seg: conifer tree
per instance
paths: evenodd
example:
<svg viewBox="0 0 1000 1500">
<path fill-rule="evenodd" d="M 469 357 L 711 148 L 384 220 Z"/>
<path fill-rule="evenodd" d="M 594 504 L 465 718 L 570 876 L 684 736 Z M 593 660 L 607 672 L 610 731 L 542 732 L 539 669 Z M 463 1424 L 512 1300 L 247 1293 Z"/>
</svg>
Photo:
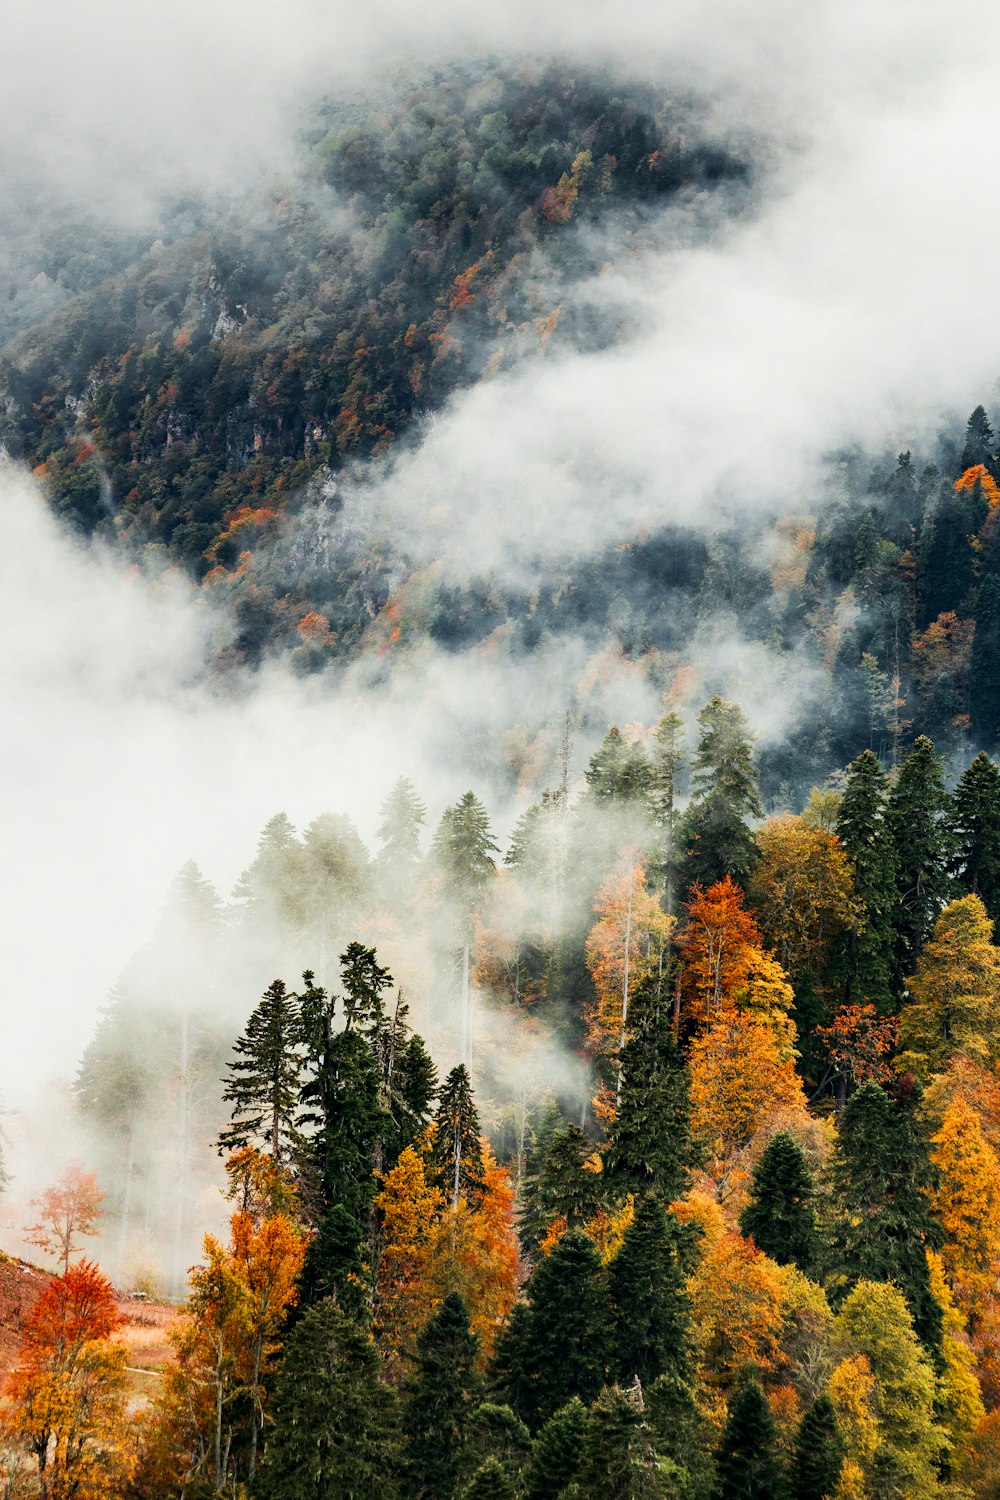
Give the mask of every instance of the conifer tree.
<svg viewBox="0 0 1000 1500">
<path fill-rule="evenodd" d="M 834 1408 L 828 1396 L 821 1394 L 805 1413 L 799 1425 L 792 1468 L 790 1500 L 829 1500 L 837 1488 L 845 1454 L 845 1445 L 838 1426 Z"/>
<path fill-rule="evenodd" d="M 946 899 L 947 885 L 946 860 L 946 830 L 943 818 L 947 803 L 942 762 L 929 738 L 920 735 L 902 764 L 888 799 L 887 822 L 894 850 L 897 905 L 895 923 L 897 931 L 897 983 L 912 972 L 917 954 L 929 935 L 935 919 Z"/>
<path fill-rule="evenodd" d="M 519 1229 L 523 1244 L 536 1249 L 552 1222 L 563 1218 L 570 1227 L 580 1228 L 590 1220 L 599 1207 L 602 1195 L 600 1178 L 588 1165 L 594 1154 L 594 1145 L 579 1127 L 571 1122 L 555 1132 L 550 1138 L 542 1160 L 527 1182 Z"/>
<path fill-rule="evenodd" d="M 309 1241 L 299 1281 L 299 1298 L 291 1319 L 294 1323 L 299 1311 L 314 1306 L 327 1298 L 335 1297 L 338 1304 L 347 1314 L 360 1320 L 367 1311 L 367 1286 L 362 1250 L 364 1235 L 360 1224 L 343 1203 L 336 1203 L 322 1219 L 317 1231 Z"/>
<path fill-rule="evenodd" d="M 460 1296 L 451 1292 L 418 1337 L 416 1372 L 403 1409 L 403 1427 L 407 1441 L 405 1453 L 405 1493 L 417 1500 L 452 1500 L 458 1489 L 463 1468 L 466 1433 L 471 1413 L 476 1404 L 481 1384 L 474 1368 L 479 1342 L 470 1329 L 468 1312 Z"/>
<path fill-rule="evenodd" d="M 745 883 L 758 858 L 757 846 L 747 820 L 763 816 L 753 759 L 753 742 L 741 707 L 714 694 L 699 715 L 700 739 L 693 765 L 692 798 L 682 823 L 686 852 L 682 867 L 682 882 L 688 889 L 696 882 L 707 888 L 728 875 L 739 884 Z"/>
<path fill-rule="evenodd" d="M 643 1408 L 641 1390 L 625 1391 L 613 1387 L 603 1391 L 591 1409 L 577 1479 L 571 1492 L 577 1500 L 668 1500 L 667 1480 L 658 1456 L 651 1428 Z"/>
<path fill-rule="evenodd" d="M 540 1429 L 533 1445 L 525 1480 L 523 1500 L 548 1500 L 561 1494 L 577 1475 L 589 1419 L 587 1409 L 578 1397 L 574 1397 L 550 1417 Z"/>
<path fill-rule="evenodd" d="M 716 1455 L 717 1471 L 714 1500 L 785 1500 L 787 1489 L 784 1473 L 778 1453 L 774 1423 L 767 1401 L 756 1378 L 747 1375 L 742 1380 L 730 1404 L 729 1412 Z"/>
<path fill-rule="evenodd" d="M 866 1083 L 848 1101 L 841 1114 L 833 1170 L 836 1216 L 831 1228 L 834 1269 L 847 1289 L 860 1280 L 895 1283 L 907 1300 L 918 1336 L 935 1359 L 940 1354 L 942 1331 L 942 1311 L 932 1292 L 926 1250 L 940 1248 L 942 1231 L 931 1216 L 929 1194 L 934 1184 L 934 1174 L 913 1098 L 895 1099 L 875 1083 Z"/>
<path fill-rule="evenodd" d="M 691 1133 L 690 1078 L 688 1065 L 675 1040 L 674 1030 L 665 1005 L 651 1005 L 643 995 L 637 995 L 638 1022 L 621 1055 L 622 1083 L 614 1119 L 608 1127 L 609 1145 L 605 1160 L 605 1175 L 619 1192 L 654 1190 L 668 1203 L 686 1191 L 690 1169 L 698 1164 L 699 1154 Z"/>
<path fill-rule="evenodd" d="M 516 1500 L 516 1493 L 513 1483 L 498 1459 L 490 1457 L 478 1468 L 470 1482 L 461 1492 L 461 1500 Z"/>
<path fill-rule="evenodd" d="M 592 1240 L 572 1229 L 538 1262 L 526 1286 L 526 1303 L 518 1304 L 496 1343 L 494 1368 L 513 1408 L 533 1431 L 575 1396 L 588 1403 L 596 1397 L 604 1382 L 605 1362 L 604 1347 L 608 1322 L 608 1307 L 600 1259 Z"/>
<path fill-rule="evenodd" d="M 458 946 L 461 952 L 461 1054 L 463 1063 L 468 1067 L 471 1053 L 471 1022 L 470 955 L 474 918 L 481 911 L 488 887 L 496 872 L 493 857 L 499 850 L 490 830 L 488 815 L 482 804 L 470 790 L 444 812 L 434 838 L 432 855 L 442 876 L 445 890 L 458 914 Z"/>
<path fill-rule="evenodd" d="M 390 1500 L 398 1493 L 396 1482 L 399 1458 L 397 1414 L 393 1394 L 379 1382 L 381 1360 L 370 1333 L 349 1318 L 333 1301 L 326 1300 L 306 1312 L 286 1340 L 280 1374 L 274 1394 L 265 1458 L 253 1492 L 264 1500 L 371 1500 L 374 1495 Z"/>
<path fill-rule="evenodd" d="M 918 546 L 919 573 L 920 623 L 923 629 L 945 612 L 967 613 L 967 603 L 975 581 L 976 555 L 972 539 L 982 523 L 981 504 L 967 491 L 957 491 L 947 479 L 941 484 L 937 499 L 925 513 Z"/>
<path fill-rule="evenodd" d="M 777 1132 L 770 1140 L 755 1168 L 748 1203 L 741 1214 L 739 1223 L 741 1234 L 753 1238 L 757 1247 L 779 1264 L 795 1264 L 808 1275 L 814 1269 L 817 1252 L 817 1240 L 813 1182 L 801 1148 L 787 1132 Z"/>
<path fill-rule="evenodd" d="M 468 1073 L 464 1065 L 459 1064 L 449 1074 L 439 1091 L 435 1123 L 437 1127 L 433 1152 L 433 1159 L 440 1175 L 441 1182 L 456 1208 L 462 1194 L 473 1199 L 481 1189 L 483 1164 L 479 1122 Z"/>
<path fill-rule="evenodd" d="M 599 804 L 618 804 L 643 803 L 648 795 L 651 779 L 651 766 L 640 744 L 627 740 L 617 726 L 612 726 L 598 749 L 591 758 L 585 776 L 589 798 Z"/>
<path fill-rule="evenodd" d="M 714 1465 L 712 1451 L 714 1436 L 710 1423 L 700 1407 L 694 1382 L 670 1373 L 658 1378 L 643 1394 L 659 1453 L 674 1466 L 677 1493 L 687 1500 L 709 1500 L 714 1482 Z"/>
<path fill-rule="evenodd" d="M 676 915 L 676 893 L 678 860 L 677 837 L 678 814 L 676 805 L 679 781 L 684 766 L 683 723 L 679 715 L 669 711 L 661 719 L 655 732 L 653 758 L 650 779 L 650 800 L 658 841 L 656 862 L 662 884 L 664 910 L 670 915 Z"/>
<path fill-rule="evenodd" d="M 276 920 L 287 929 L 294 930 L 302 920 L 304 895 L 303 884 L 303 848 L 286 813 L 281 812 L 272 817 L 262 830 L 253 862 L 240 876 L 233 893 L 238 909 L 257 926 L 263 918 Z"/>
<path fill-rule="evenodd" d="M 975 624 L 969 664 L 969 687 L 970 731 L 974 743 L 986 749 L 993 749 L 1000 738 L 1000 578 L 990 573 L 981 583 L 975 611 Z"/>
<path fill-rule="evenodd" d="M 415 882 L 421 858 L 420 841 L 426 818 L 426 807 L 407 778 L 401 777 L 396 782 L 380 809 L 381 818 L 377 832 L 379 847 L 376 864 L 381 884 L 396 899 L 406 894 Z"/>
<path fill-rule="evenodd" d="M 1000 922 L 1000 770 L 985 752 L 979 752 L 956 785 L 949 812 L 949 833 L 951 844 L 951 872 L 961 888 L 980 897 L 991 920 Z"/>
<path fill-rule="evenodd" d="M 842 960 L 845 1004 L 869 1001 L 884 1013 L 891 1008 L 891 978 L 894 948 L 893 915 L 896 898 L 895 853 L 886 820 L 885 779 L 876 756 L 868 749 L 849 766 L 835 830 L 853 866 L 855 896 L 862 907 L 846 938 Z"/>
<path fill-rule="evenodd" d="M 638 1379 L 645 1388 L 667 1371 L 684 1378 L 690 1373 L 690 1304 L 686 1289 L 686 1268 L 684 1263 L 689 1246 L 690 1229 L 665 1210 L 654 1194 L 647 1193 L 639 1200 L 620 1249 L 609 1267 L 609 1289 L 613 1315 L 610 1343 L 610 1374 L 623 1387 Z"/>
<path fill-rule="evenodd" d="M 285 1161 L 298 1141 L 297 1122 L 302 1062 L 298 1049 L 299 1025 L 295 998 L 287 992 L 283 980 L 273 980 L 247 1022 L 246 1032 L 233 1045 L 238 1058 L 229 1065 L 230 1077 L 222 1098 L 233 1106 L 231 1123 L 219 1136 L 220 1149 L 233 1150 L 265 1140 L 274 1159 Z"/>
<path fill-rule="evenodd" d="M 495 1460 L 506 1477 L 519 1488 L 524 1470 L 529 1460 L 532 1449 L 531 1436 L 526 1426 L 508 1405 L 487 1401 L 475 1407 L 470 1414 L 467 1429 L 465 1447 L 466 1470 L 475 1472 L 490 1460 Z"/>
<path fill-rule="evenodd" d="M 995 439 L 985 408 L 980 404 L 973 410 L 966 425 L 965 438 L 960 464 L 961 473 L 978 465 L 986 466 L 996 476 L 994 468 L 994 457 Z"/>
</svg>

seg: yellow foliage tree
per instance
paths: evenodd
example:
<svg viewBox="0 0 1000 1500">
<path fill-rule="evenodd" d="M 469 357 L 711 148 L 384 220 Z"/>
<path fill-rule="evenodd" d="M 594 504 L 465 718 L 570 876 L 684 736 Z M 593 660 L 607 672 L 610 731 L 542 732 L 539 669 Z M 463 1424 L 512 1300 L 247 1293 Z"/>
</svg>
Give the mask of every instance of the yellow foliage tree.
<svg viewBox="0 0 1000 1500">
<path fill-rule="evenodd" d="M 755 834 L 762 854 L 750 880 L 749 894 L 765 943 L 773 950 L 780 965 L 796 980 L 809 975 L 816 983 L 825 972 L 833 942 L 852 924 L 856 907 L 850 863 L 835 833 L 788 813 L 768 819 Z"/>
<path fill-rule="evenodd" d="M 774 1026 L 751 1015 L 729 1010 L 693 1041 L 690 1054 L 692 1129 L 705 1142 L 714 1159 L 710 1173 L 720 1183 L 740 1153 L 747 1148 L 775 1111 L 805 1111 L 805 1098 L 789 1047 Z"/>
<path fill-rule="evenodd" d="M 975 1356 L 965 1336 L 965 1320 L 954 1302 L 947 1282 L 941 1257 L 931 1250 L 927 1254 L 930 1275 L 930 1290 L 942 1309 L 943 1340 L 942 1345 L 943 1367 L 938 1374 L 938 1415 L 951 1443 L 949 1456 L 952 1468 L 963 1464 L 970 1451 L 974 1435 L 985 1417 L 985 1412 L 980 1385 L 977 1377 Z"/>
<path fill-rule="evenodd" d="M 393 1357 L 415 1345 L 416 1336 L 431 1312 L 427 1274 L 428 1244 L 446 1201 L 442 1190 L 428 1181 L 425 1158 L 411 1146 L 404 1149 L 393 1167 L 380 1177 L 381 1189 L 373 1201 L 380 1217 L 382 1246 L 377 1275 L 374 1321 L 377 1339 L 384 1351 Z"/>
<path fill-rule="evenodd" d="M 692 1326 L 701 1378 L 709 1395 L 709 1403 L 717 1419 L 724 1415 L 724 1400 L 743 1366 L 755 1366 L 765 1374 L 773 1374 L 782 1362 L 781 1340 L 784 1327 L 787 1279 L 782 1268 L 731 1229 L 706 1247 L 687 1284 L 692 1310 Z"/>
<path fill-rule="evenodd" d="M 922 951 L 915 974 L 906 982 L 913 998 L 903 1009 L 899 1027 L 900 1066 L 923 1080 L 944 1070 L 959 1053 L 978 1061 L 995 1060 L 1000 1040 L 1000 950 L 992 942 L 993 926 L 978 895 L 969 895 L 946 906 L 936 921 L 933 936 Z"/>
<path fill-rule="evenodd" d="M 976 1112 L 962 1097 L 955 1097 L 946 1108 L 940 1128 L 932 1138 L 931 1158 L 938 1170 L 938 1182 L 932 1194 L 932 1206 L 946 1236 L 941 1253 L 942 1270 L 973 1327 L 982 1313 L 985 1299 L 995 1289 L 1000 1258 L 1000 1160 L 984 1137 Z"/>
</svg>

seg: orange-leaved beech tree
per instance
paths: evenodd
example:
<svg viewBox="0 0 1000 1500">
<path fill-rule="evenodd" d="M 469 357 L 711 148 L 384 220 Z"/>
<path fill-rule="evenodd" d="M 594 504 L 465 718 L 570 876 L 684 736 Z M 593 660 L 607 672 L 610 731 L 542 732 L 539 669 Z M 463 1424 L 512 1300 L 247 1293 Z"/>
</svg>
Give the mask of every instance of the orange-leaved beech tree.
<svg viewBox="0 0 1000 1500">
<path fill-rule="evenodd" d="M 37 1222 L 27 1227 L 25 1233 L 29 1241 L 61 1260 L 64 1273 L 69 1269 L 70 1258 L 79 1248 L 78 1239 L 95 1234 L 105 1198 L 95 1174 L 84 1170 L 79 1163 L 71 1163 L 54 1185 L 45 1190 L 30 1206 L 37 1211 Z"/>
<path fill-rule="evenodd" d="M 127 1348 L 111 1337 L 122 1324 L 111 1285 L 92 1262 L 82 1261 L 48 1284 L 35 1303 L 26 1321 L 17 1367 L 5 1380 L 2 1423 L 9 1446 L 28 1453 L 36 1468 L 40 1500 L 102 1500 L 123 1493 L 134 1463 L 134 1450 L 126 1420 Z"/>
<path fill-rule="evenodd" d="M 593 1054 L 611 1065 L 617 1094 L 621 1085 L 621 1056 L 627 1037 L 631 1003 L 638 986 L 660 975 L 664 980 L 674 919 L 664 912 L 656 895 L 647 889 L 645 868 L 636 849 L 627 849 L 621 852 L 616 868 L 600 888 L 593 906 L 598 919 L 586 940 L 586 958 L 597 997 L 587 1016 L 589 1046 Z M 613 1113 L 613 1106 L 606 1100 L 601 1113 Z"/>
<path fill-rule="evenodd" d="M 680 990 L 686 1019 L 692 1027 L 705 1027 L 737 1004 L 764 1012 L 787 1011 L 793 999 L 786 975 L 774 956 L 766 950 L 757 923 L 746 909 L 742 890 L 728 876 L 704 890 L 695 886 L 678 940 L 681 961 Z"/>
</svg>

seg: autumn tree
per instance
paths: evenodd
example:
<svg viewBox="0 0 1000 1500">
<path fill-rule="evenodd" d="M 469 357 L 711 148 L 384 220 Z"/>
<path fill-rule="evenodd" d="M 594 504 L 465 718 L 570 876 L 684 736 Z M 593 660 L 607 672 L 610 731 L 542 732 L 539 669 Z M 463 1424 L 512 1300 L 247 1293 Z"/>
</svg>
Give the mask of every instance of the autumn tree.
<svg viewBox="0 0 1000 1500">
<path fill-rule="evenodd" d="M 893 1078 L 891 1056 L 897 1032 L 896 1018 L 880 1017 L 873 1004 L 841 1006 L 828 1026 L 815 1027 L 814 1036 L 828 1065 L 824 1083 L 832 1080 L 838 1107 L 842 1107 L 850 1090 L 869 1082 L 885 1085 Z"/>
<path fill-rule="evenodd" d="M 61 1260 L 64 1274 L 69 1270 L 70 1257 L 79 1249 L 78 1238 L 95 1234 L 105 1198 L 95 1173 L 85 1172 L 79 1163 L 72 1163 L 53 1186 L 45 1190 L 40 1197 L 31 1201 L 31 1207 L 37 1211 L 38 1220 L 25 1230 L 28 1240 Z"/>
<path fill-rule="evenodd" d="M 936 920 L 932 939 L 926 944 L 908 985 L 912 998 L 902 1011 L 899 1030 L 900 1062 L 922 1079 L 944 1070 L 959 1052 L 975 1060 L 994 1060 L 1000 1047 L 1000 950 L 992 942 L 993 926 L 979 897 L 972 894 L 949 904 Z"/>
<path fill-rule="evenodd" d="M 1000 1160 L 984 1136 L 977 1114 L 961 1096 L 956 1096 L 946 1107 L 940 1127 L 932 1138 L 931 1159 L 939 1174 L 931 1198 L 932 1207 L 945 1236 L 940 1251 L 943 1268 L 959 1302 L 972 1321 L 982 1312 L 985 1299 L 994 1291 L 1000 1266 Z"/>
<path fill-rule="evenodd" d="M 757 832 L 761 856 L 748 885 L 748 894 L 763 940 L 788 974 L 798 994 L 804 986 L 824 988 L 833 945 L 851 924 L 854 916 L 853 879 L 848 859 L 837 837 L 829 830 L 811 825 L 806 819 L 786 813 L 767 819 Z"/>
<path fill-rule="evenodd" d="M 50 1281 L 36 1300 L 25 1322 L 16 1369 L 5 1379 L 2 1427 L 12 1445 L 30 1454 L 35 1466 L 40 1500 L 101 1500 L 124 1489 L 134 1457 L 127 1427 L 127 1347 L 112 1337 L 123 1326 L 111 1285 L 93 1264 L 84 1260 Z"/>
<path fill-rule="evenodd" d="M 447 1199 L 441 1189 L 428 1179 L 424 1157 L 412 1147 L 404 1148 L 394 1166 L 382 1175 L 374 1206 L 379 1216 L 381 1249 L 378 1265 L 374 1323 L 381 1347 L 394 1354 L 410 1349 L 429 1314 L 428 1254 L 432 1233 Z"/>
<path fill-rule="evenodd" d="M 748 821 L 763 816 L 753 759 L 753 741 L 740 706 L 714 695 L 699 714 L 700 737 L 692 771 L 692 798 L 683 820 L 683 837 L 686 848 L 681 874 L 683 884 L 709 886 L 729 875 L 741 885 L 749 876 L 759 855 Z"/>
<path fill-rule="evenodd" d="M 690 1048 L 692 1131 L 713 1159 L 712 1172 L 723 1176 L 772 1114 L 781 1109 L 804 1110 L 805 1100 L 790 1047 L 767 1021 L 734 1011 L 724 1014 L 697 1038 Z"/>
</svg>

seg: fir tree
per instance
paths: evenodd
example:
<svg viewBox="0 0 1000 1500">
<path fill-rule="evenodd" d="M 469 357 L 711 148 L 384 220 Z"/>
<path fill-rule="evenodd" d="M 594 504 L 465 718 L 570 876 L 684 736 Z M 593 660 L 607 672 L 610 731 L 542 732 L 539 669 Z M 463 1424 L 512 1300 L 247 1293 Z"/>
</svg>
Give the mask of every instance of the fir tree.
<svg viewBox="0 0 1000 1500">
<path fill-rule="evenodd" d="M 380 808 L 381 818 L 377 831 L 379 846 L 376 862 L 380 883 L 396 900 L 405 896 L 415 883 L 421 859 L 420 842 L 426 818 L 426 808 L 408 779 L 401 776 Z"/>
<path fill-rule="evenodd" d="M 492 855 L 500 852 L 491 834 L 487 811 L 470 790 L 453 806 L 445 810 L 435 835 L 432 854 L 443 879 L 445 890 L 459 918 L 458 937 L 461 956 L 461 1054 L 463 1063 L 468 1066 L 471 1055 L 471 1017 L 470 950 L 475 916 L 481 911 L 487 890 L 497 870 Z"/>
<path fill-rule="evenodd" d="M 995 438 L 985 408 L 978 404 L 971 414 L 966 425 L 965 438 L 959 469 L 963 473 L 971 467 L 982 465 L 994 472 L 994 454 Z"/>
<path fill-rule="evenodd" d="M 929 935 L 933 924 L 947 897 L 946 832 L 943 817 L 947 804 L 942 763 L 929 738 L 920 735 L 903 763 L 888 799 L 887 823 L 895 854 L 897 905 L 897 975 L 899 981 L 912 972 L 918 951 Z"/>
<path fill-rule="evenodd" d="M 489 1460 L 496 1460 L 505 1475 L 518 1483 L 531 1454 L 532 1446 L 531 1436 L 526 1426 L 508 1405 L 487 1401 L 475 1407 L 470 1414 L 466 1430 L 465 1459 L 467 1471 L 476 1471 Z"/>
<path fill-rule="evenodd" d="M 651 766 L 640 744 L 627 740 L 617 726 L 612 726 L 599 748 L 591 758 L 585 776 L 589 798 L 599 804 L 624 804 L 644 802 L 649 792 L 651 777 Z"/>
<path fill-rule="evenodd" d="M 817 1241 L 813 1182 L 801 1149 L 790 1135 L 779 1131 L 770 1140 L 755 1168 L 748 1203 L 740 1217 L 740 1231 L 744 1236 L 752 1237 L 757 1247 L 779 1264 L 795 1264 L 808 1275 L 815 1267 Z"/>
<path fill-rule="evenodd" d="M 677 845 L 677 813 L 676 804 L 679 780 L 684 766 L 683 735 L 683 722 L 675 712 L 668 712 L 659 720 L 654 739 L 654 751 L 650 781 L 650 801 L 658 837 L 657 862 L 663 889 L 663 905 L 668 914 L 675 915 L 678 856 Z"/>
<path fill-rule="evenodd" d="M 654 1190 L 668 1203 L 686 1191 L 690 1170 L 698 1164 L 699 1153 L 690 1128 L 690 1077 L 687 1063 L 675 1040 L 673 1027 L 664 1005 L 652 1005 L 641 993 L 636 996 L 637 1026 L 621 1053 L 622 1083 L 615 1117 L 609 1128 L 609 1145 L 605 1160 L 605 1176 L 618 1192 Z"/>
<path fill-rule="evenodd" d="M 253 1490 L 265 1500 L 370 1500 L 375 1494 L 388 1500 L 397 1493 L 395 1477 L 399 1458 L 396 1411 L 392 1393 L 380 1384 L 380 1357 L 369 1332 L 357 1325 L 329 1300 L 306 1312 L 286 1341 L 274 1396 L 264 1463 Z"/>
<path fill-rule="evenodd" d="M 535 1438 L 525 1480 L 523 1500 L 549 1500 L 558 1495 L 572 1482 L 578 1471 L 589 1420 L 587 1409 L 578 1397 L 574 1397 L 546 1421 Z"/>
<path fill-rule="evenodd" d="M 767 1401 L 757 1380 L 750 1376 L 744 1376 L 730 1404 L 729 1412 L 716 1455 L 716 1478 L 714 1500 L 784 1500 L 787 1493 L 785 1477 L 778 1453 L 774 1423 Z"/>
<path fill-rule="evenodd" d="M 700 1408 L 694 1383 L 674 1374 L 666 1374 L 657 1379 L 644 1393 L 649 1419 L 660 1455 L 674 1466 L 677 1493 L 686 1500 L 708 1500 L 714 1484 L 713 1440 L 710 1423 Z"/>
<path fill-rule="evenodd" d="M 461 1492 L 462 1500 L 516 1500 L 516 1493 L 513 1483 L 498 1459 L 490 1457 L 478 1468 L 471 1481 Z"/>
<path fill-rule="evenodd" d="M 528 1248 L 536 1248 L 553 1222 L 563 1217 L 570 1227 L 581 1227 L 592 1218 L 601 1203 L 601 1178 L 587 1166 L 594 1154 L 594 1145 L 576 1123 L 570 1123 L 550 1136 L 542 1161 L 526 1180 L 523 1209 L 519 1225 L 522 1241 Z"/>
<path fill-rule="evenodd" d="M 526 1286 L 526 1303 L 517 1305 L 506 1328 L 500 1332 L 496 1347 L 494 1366 L 513 1408 L 534 1431 L 575 1395 L 587 1403 L 595 1398 L 604 1382 L 604 1346 L 608 1322 L 608 1309 L 600 1260 L 592 1240 L 577 1231 L 569 1231 L 536 1266 Z"/>
<path fill-rule="evenodd" d="M 981 505 L 968 490 L 957 492 L 949 481 L 943 481 L 936 502 L 925 513 L 918 546 L 919 571 L 920 625 L 924 628 L 948 610 L 967 614 L 966 606 L 975 582 L 975 551 L 972 539 L 982 522 Z"/>
<path fill-rule="evenodd" d="M 460 1197 L 474 1198 L 481 1190 L 483 1165 L 479 1121 L 467 1069 L 461 1063 L 451 1071 L 440 1089 L 435 1117 L 436 1131 L 432 1158 L 439 1172 L 442 1184 L 456 1208 Z"/>
<path fill-rule="evenodd" d="M 287 815 L 282 812 L 271 818 L 262 831 L 253 863 L 240 875 L 233 894 L 244 919 L 249 918 L 255 927 L 263 920 L 276 920 L 287 929 L 293 929 L 301 923 L 303 907 L 303 848 Z"/>
<path fill-rule="evenodd" d="M 956 786 L 949 812 L 949 833 L 951 844 L 951 872 L 960 887 L 969 893 L 979 895 L 991 920 L 1000 922 L 1000 768 L 982 751 L 974 759 Z"/>
<path fill-rule="evenodd" d="M 827 1395 L 820 1395 L 803 1417 L 797 1434 L 791 1479 L 791 1500 L 829 1500 L 837 1488 L 845 1454 L 845 1445 L 838 1426 L 833 1405 Z"/>
<path fill-rule="evenodd" d="M 970 731 L 974 743 L 988 749 L 994 748 L 1000 738 L 1000 578 L 991 573 L 981 583 L 975 611 L 975 625 L 970 655 L 969 678 Z"/>
<path fill-rule="evenodd" d="M 895 853 L 886 820 L 885 779 L 876 756 L 868 749 L 850 765 L 834 829 L 851 862 L 854 874 L 854 893 L 862 908 L 846 939 L 842 961 L 845 1004 L 869 1001 L 884 1012 L 891 1008 L 891 980 L 894 946 L 892 920 L 896 897 Z"/>
<path fill-rule="evenodd" d="M 234 1044 L 237 1060 L 229 1064 L 230 1077 L 222 1098 L 233 1106 L 231 1124 L 219 1136 L 220 1149 L 234 1150 L 264 1139 L 275 1160 L 286 1160 L 298 1140 L 297 1123 L 302 1062 L 298 1050 L 299 1022 L 295 998 L 287 992 L 283 980 L 274 980 L 249 1018 L 245 1032 Z"/>
<path fill-rule="evenodd" d="M 670 1492 L 643 1406 L 641 1390 L 625 1392 L 615 1387 L 603 1391 L 591 1409 L 577 1478 L 572 1491 L 575 1500 L 641 1500 L 668 1500 Z"/>
<path fill-rule="evenodd" d="M 367 1281 L 362 1253 L 364 1235 L 357 1220 L 342 1203 L 335 1203 L 322 1220 L 317 1231 L 309 1242 L 299 1280 L 299 1294 L 297 1306 L 293 1311 L 293 1322 L 299 1310 L 314 1306 L 327 1298 L 334 1297 L 341 1308 L 352 1317 L 361 1319 L 367 1311 Z"/>
<path fill-rule="evenodd" d="M 683 821 L 683 835 L 687 850 L 682 867 L 683 883 L 688 889 L 696 882 L 707 888 L 728 874 L 738 883 L 744 883 L 757 861 L 758 849 L 747 820 L 763 816 L 753 759 L 753 742 L 740 706 L 713 695 L 699 715 L 700 739 L 693 766 L 692 799 Z"/>
<path fill-rule="evenodd" d="M 935 1178 L 912 1099 L 896 1100 L 875 1083 L 866 1083 L 848 1101 L 841 1114 L 833 1170 L 836 1215 L 831 1230 L 834 1269 L 844 1289 L 861 1280 L 894 1283 L 907 1300 L 918 1336 L 935 1359 L 941 1355 L 942 1311 L 932 1292 L 926 1252 L 941 1247 L 942 1233 L 930 1213 L 929 1194 Z"/>
<path fill-rule="evenodd" d="M 403 1426 L 407 1441 L 405 1456 L 405 1492 L 416 1500 L 449 1500 L 456 1494 L 463 1468 L 466 1434 L 471 1412 L 475 1406 L 480 1384 L 474 1368 L 479 1342 L 470 1329 L 467 1309 L 460 1296 L 451 1292 L 422 1331 L 417 1342 L 417 1367 L 403 1411 Z"/>
<path fill-rule="evenodd" d="M 612 1377 L 624 1386 L 637 1379 L 645 1387 L 668 1371 L 685 1378 L 690 1373 L 690 1307 L 686 1289 L 685 1255 L 691 1231 L 663 1208 L 654 1194 L 645 1194 L 636 1205 L 635 1216 L 609 1269 L 609 1289 L 613 1312 L 610 1368 Z"/>
</svg>

